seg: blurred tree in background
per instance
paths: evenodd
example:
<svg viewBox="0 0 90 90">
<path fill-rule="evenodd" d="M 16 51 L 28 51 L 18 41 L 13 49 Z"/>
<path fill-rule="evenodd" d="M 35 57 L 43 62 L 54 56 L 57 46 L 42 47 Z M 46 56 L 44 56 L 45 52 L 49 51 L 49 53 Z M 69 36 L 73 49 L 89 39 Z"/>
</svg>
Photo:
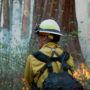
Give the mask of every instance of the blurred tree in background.
<svg viewBox="0 0 90 90">
<path fill-rule="evenodd" d="M 10 16 L 10 12 L 9 14 L 10 10 L 9 12 L 10 9 L 9 4 L 9 0 L 4 0 L 4 6 L 3 4 L 4 8 L 3 6 L 4 10 L 2 11 L 4 11 L 3 15 L 4 19 L 3 27 L 8 29 L 9 31 L 10 27 L 10 20 L 9 22 Z"/>
<path fill-rule="evenodd" d="M 1 18 L 2 8 L 3 0 L 1 0 L 0 5 L 0 27 L 1 25 Z"/>
<path fill-rule="evenodd" d="M 30 9 L 30 0 L 24 0 L 24 10 L 23 14 L 22 27 L 22 37 L 28 36 L 27 35 L 29 30 L 28 31 L 29 27 L 28 29 L 29 26 L 30 21 L 29 23 L 29 21 L 30 17 L 29 19 Z"/>
</svg>

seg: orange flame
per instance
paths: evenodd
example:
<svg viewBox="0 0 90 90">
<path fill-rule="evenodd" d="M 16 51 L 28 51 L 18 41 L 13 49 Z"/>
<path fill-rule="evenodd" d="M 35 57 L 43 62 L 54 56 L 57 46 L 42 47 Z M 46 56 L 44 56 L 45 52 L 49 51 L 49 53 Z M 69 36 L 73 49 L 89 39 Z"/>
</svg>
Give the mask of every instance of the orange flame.
<svg viewBox="0 0 90 90">
<path fill-rule="evenodd" d="M 29 90 L 29 88 L 28 87 L 24 87 L 23 85 L 22 90 Z M 21 80 L 25 85 L 25 78 L 23 77 L 22 76 Z"/>
<path fill-rule="evenodd" d="M 87 68 L 84 64 L 85 63 L 81 63 L 80 67 L 79 65 L 77 71 L 74 72 L 74 77 L 78 79 L 82 80 L 86 78 L 87 80 L 90 79 L 90 73 Z"/>
<path fill-rule="evenodd" d="M 25 78 L 23 76 L 21 79 L 22 82 L 25 82 Z"/>
<path fill-rule="evenodd" d="M 23 87 L 22 90 L 29 90 L 29 88 L 27 88 Z"/>
</svg>

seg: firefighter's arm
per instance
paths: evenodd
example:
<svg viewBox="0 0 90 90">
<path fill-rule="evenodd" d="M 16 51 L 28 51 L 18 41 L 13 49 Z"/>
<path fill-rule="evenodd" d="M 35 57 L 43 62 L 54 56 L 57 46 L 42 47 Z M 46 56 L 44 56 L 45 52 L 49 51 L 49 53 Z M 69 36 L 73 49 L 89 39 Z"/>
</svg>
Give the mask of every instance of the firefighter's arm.
<svg viewBox="0 0 90 90">
<path fill-rule="evenodd" d="M 74 62 L 72 56 L 70 54 L 70 58 L 67 60 L 67 64 L 70 65 L 72 72 L 73 74 L 74 70 Z M 70 71 L 69 70 L 69 72 L 70 72 Z"/>
<path fill-rule="evenodd" d="M 29 90 L 33 90 L 32 87 L 33 76 L 32 67 L 30 60 L 30 56 L 29 56 L 26 62 L 25 73 L 25 77 L 26 83 L 28 86 Z"/>
</svg>

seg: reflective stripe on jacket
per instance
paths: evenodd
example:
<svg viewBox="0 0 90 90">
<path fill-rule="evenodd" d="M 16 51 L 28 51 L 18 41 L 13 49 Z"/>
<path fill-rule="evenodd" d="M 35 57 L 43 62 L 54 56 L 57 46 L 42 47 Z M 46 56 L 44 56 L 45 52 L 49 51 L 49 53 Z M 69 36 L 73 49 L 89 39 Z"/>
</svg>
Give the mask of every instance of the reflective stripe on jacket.
<svg viewBox="0 0 90 90">
<path fill-rule="evenodd" d="M 27 83 L 29 88 L 31 89 L 29 90 L 35 90 L 32 88 L 32 84 L 33 80 L 35 82 L 37 82 L 37 86 L 41 88 L 42 86 L 42 84 L 47 76 L 48 76 L 48 70 L 46 69 L 42 75 L 41 75 L 39 79 L 38 78 L 39 75 L 41 70 L 45 65 L 45 63 L 38 60 L 32 55 L 29 55 L 26 62 L 25 75 L 26 83 Z M 52 52 L 53 51 L 49 48 L 47 47 L 55 48 L 55 50 L 60 56 L 63 52 L 57 44 L 50 42 L 46 44 L 39 50 L 42 52 L 46 55 L 49 56 L 51 56 Z M 58 61 L 54 62 L 52 62 L 53 72 L 54 72 L 58 73 L 60 70 L 61 63 Z M 70 56 L 70 57 L 67 61 L 67 65 L 68 63 L 71 67 L 73 72 L 74 70 L 74 64 L 72 56 Z M 53 57 L 57 57 L 55 54 Z M 71 73 L 69 70 L 67 71 L 70 73 Z"/>
</svg>

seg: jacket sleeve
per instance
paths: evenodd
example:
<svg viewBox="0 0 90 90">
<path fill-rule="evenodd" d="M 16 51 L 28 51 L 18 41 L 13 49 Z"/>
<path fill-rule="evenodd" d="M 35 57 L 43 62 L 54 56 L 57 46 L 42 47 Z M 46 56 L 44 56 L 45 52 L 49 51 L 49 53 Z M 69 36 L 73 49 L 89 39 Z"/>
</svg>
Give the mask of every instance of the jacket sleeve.
<svg viewBox="0 0 90 90">
<path fill-rule="evenodd" d="M 30 60 L 31 56 L 29 56 L 26 62 L 25 72 L 25 76 L 26 84 L 27 84 L 29 89 L 32 90 L 33 90 L 32 87 L 33 75 L 31 62 Z"/>
<path fill-rule="evenodd" d="M 74 62 L 72 56 L 70 54 L 70 58 L 67 60 L 67 64 L 69 64 L 72 70 L 72 74 L 74 71 Z M 69 72 L 70 72 L 70 71 L 69 70 Z"/>
</svg>

